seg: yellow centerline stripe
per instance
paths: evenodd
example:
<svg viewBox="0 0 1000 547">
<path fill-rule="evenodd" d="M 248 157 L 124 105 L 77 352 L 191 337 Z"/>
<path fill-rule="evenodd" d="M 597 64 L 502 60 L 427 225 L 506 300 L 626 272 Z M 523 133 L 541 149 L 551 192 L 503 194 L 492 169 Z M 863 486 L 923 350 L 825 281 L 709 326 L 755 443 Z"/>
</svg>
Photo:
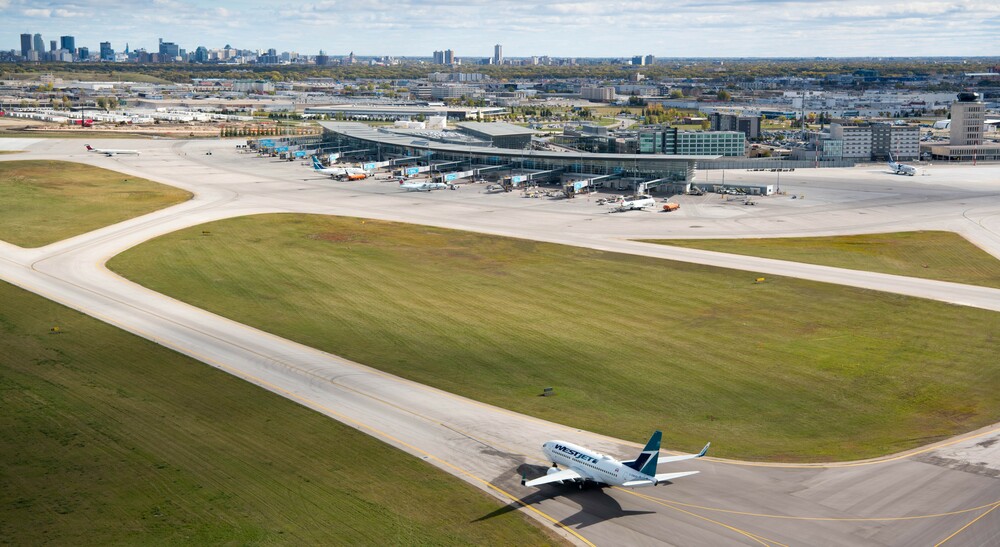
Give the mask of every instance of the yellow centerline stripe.
<svg viewBox="0 0 1000 547">
<path fill-rule="evenodd" d="M 950 540 L 957 535 L 968 528 L 973 524 L 993 511 L 999 507 L 1000 507 L 1000 502 L 994 504 L 991 508 L 968 523 L 935 545 L 935 547 L 939 547 Z"/>
<path fill-rule="evenodd" d="M 980 510 L 1000 504 L 1000 500 L 975 507 L 948 512 L 932 514 L 895 517 L 813 517 L 767 514 L 739 511 L 695 505 L 667 499 L 657 498 L 661 501 L 695 509 L 745 516 L 778 519 L 814 521 L 899 521 L 935 518 L 957 515 Z"/>
<path fill-rule="evenodd" d="M 760 544 L 769 547 L 773 544 L 782 547 L 789 547 L 786 545 L 778 542 L 729 525 L 695 513 L 674 506 L 663 500 L 619 487 L 612 487 L 615 489 L 669 508 L 674 510 L 697 518 L 720 526 L 747 537 Z"/>
</svg>

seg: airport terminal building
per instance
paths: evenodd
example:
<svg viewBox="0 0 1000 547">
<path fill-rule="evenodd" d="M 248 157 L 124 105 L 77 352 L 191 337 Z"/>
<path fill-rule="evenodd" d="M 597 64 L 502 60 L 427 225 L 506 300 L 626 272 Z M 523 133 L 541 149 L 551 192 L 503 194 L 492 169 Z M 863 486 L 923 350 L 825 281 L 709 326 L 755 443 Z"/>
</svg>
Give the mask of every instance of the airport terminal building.
<svg viewBox="0 0 1000 547">
<path fill-rule="evenodd" d="M 396 160 L 434 163 L 461 171 L 463 177 L 475 176 L 488 169 L 506 169 L 558 175 L 571 178 L 609 181 L 627 179 L 632 181 L 649 182 L 650 186 L 688 184 L 694 181 L 697 162 L 720 159 L 718 155 L 666 155 L 589 153 L 505 148 L 435 141 L 420 135 L 408 134 L 351 122 L 322 122 L 324 148 L 351 151 L 364 161 L 382 162 Z"/>
</svg>

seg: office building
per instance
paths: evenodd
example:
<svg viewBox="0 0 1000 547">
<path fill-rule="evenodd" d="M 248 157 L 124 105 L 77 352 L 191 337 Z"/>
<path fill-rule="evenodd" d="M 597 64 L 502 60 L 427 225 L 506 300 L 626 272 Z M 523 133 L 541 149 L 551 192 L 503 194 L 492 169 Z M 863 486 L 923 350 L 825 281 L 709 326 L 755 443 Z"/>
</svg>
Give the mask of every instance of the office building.
<svg viewBox="0 0 1000 547">
<path fill-rule="evenodd" d="M 614 87 L 610 86 L 596 87 L 598 86 L 586 86 L 581 87 L 580 94 L 581 98 L 584 99 L 599 102 L 610 102 L 614 101 L 616 96 Z"/>
<path fill-rule="evenodd" d="M 74 36 L 60 36 L 60 48 L 74 54 L 76 53 L 75 38 Z"/>
<path fill-rule="evenodd" d="M 633 65 L 643 65 L 644 63 L 644 57 L 640 55 L 636 55 L 638 56 L 633 56 L 631 63 Z"/>
<path fill-rule="evenodd" d="M 673 127 L 661 127 L 663 128 L 642 130 L 638 134 L 638 146 L 637 150 L 639 154 L 696 155 L 705 155 L 735 157 L 746 157 L 746 138 L 743 132 L 735 131 L 719 131 L 713 132 L 691 131 L 681 131 Z"/>
<path fill-rule="evenodd" d="M 443 64 L 450 65 L 455 64 L 455 58 L 453 50 L 449 49 L 443 52 Z"/>
<path fill-rule="evenodd" d="M 433 52 L 433 60 L 434 64 L 444 64 L 444 53 L 445 52 L 437 50 Z"/>
<path fill-rule="evenodd" d="M 644 64 L 648 66 L 651 65 L 655 64 L 655 58 L 652 54 L 646 56 L 644 60 Z"/>
<path fill-rule="evenodd" d="M 160 37 L 158 51 L 161 62 L 171 62 L 176 60 L 180 55 L 180 48 L 176 43 L 170 42 L 164 42 Z"/>
<path fill-rule="evenodd" d="M 42 36 L 37 33 L 33 37 L 33 50 L 37 52 L 40 55 L 45 52 L 44 42 Z"/>
<path fill-rule="evenodd" d="M 830 127 L 830 139 L 842 142 L 842 159 L 851 159 L 863 161 L 888 160 L 890 153 L 894 159 L 903 160 L 909 160 L 916 159 L 919 154 L 919 127 L 884 123 L 854 124 L 832 123 Z"/>
<path fill-rule="evenodd" d="M 78 56 L 80 60 L 85 61 L 90 59 L 89 54 L 89 48 L 87 47 L 80 47 L 78 51 Z"/>
<path fill-rule="evenodd" d="M 760 116 L 742 116 L 715 112 L 710 114 L 709 113 L 710 131 L 742 131 L 746 136 L 746 138 L 751 140 L 760 138 L 760 126 L 761 120 Z"/>
<path fill-rule="evenodd" d="M 115 53 L 111 46 L 111 42 L 100 42 L 100 61 L 115 61 Z"/>
<path fill-rule="evenodd" d="M 502 45 L 496 44 L 494 48 L 493 64 L 498 65 L 502 64 L 503 62 Z"/>
<path fill-rule="evenodd" d="M 20 34 L 21 44 L 21 56 L 27 59 L 29 57 L 29 53 L 33 50 L 32 40 L 32 36 L 30 33 Z"/>
</svg>

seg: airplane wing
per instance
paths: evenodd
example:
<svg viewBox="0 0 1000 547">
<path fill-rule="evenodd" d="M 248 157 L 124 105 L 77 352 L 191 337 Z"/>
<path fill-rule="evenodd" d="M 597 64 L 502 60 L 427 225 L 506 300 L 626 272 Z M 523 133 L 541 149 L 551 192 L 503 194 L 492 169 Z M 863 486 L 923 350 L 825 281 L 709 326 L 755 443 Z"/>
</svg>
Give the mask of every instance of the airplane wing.
<svg viewBox="0 0 1000 547">
<path fill-rule="evenodd" d="M 681 472 L 655 475 L 655 481 L 643 479 L 623 482 L 621 486 L 628 487 L 637 487 L 654 486 L 660 483 L 699 473 L 699 471 L 690 471 L 688 472 Z"/>
<path fill-rule="evenodd" d="M 578 473 L 570 469 L 566 469 L 529 481 L 523 483 L 523 485 L 531 487 L 554 482 L 583 479 L 583 477 Z"/>
<path fill-rule="evenodd" d="M 661 464 L 674 462 L 687 460 L 690 459 L 700 458 L 706 454 L 710 446 L 710 443 L 707 443 L 703 449 L 699 453 L 695 454 L 691 454 L 674 456 L 669 456 L 661 457 L 657 460 L 657 464 Z"/>
</svg>

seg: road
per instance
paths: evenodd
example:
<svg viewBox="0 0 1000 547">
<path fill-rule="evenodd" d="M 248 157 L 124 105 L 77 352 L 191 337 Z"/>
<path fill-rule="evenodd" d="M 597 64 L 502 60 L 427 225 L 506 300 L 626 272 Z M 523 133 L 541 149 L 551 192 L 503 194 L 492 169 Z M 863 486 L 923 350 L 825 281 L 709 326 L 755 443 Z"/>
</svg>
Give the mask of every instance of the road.
<svg viewBox="0 0 1000 547">
<path fill-rule="evenodd" d="M 1000 168 L 939 168 L 929 177 L 895 177 L 867 169 L 799 173 L 782 179 L 783 189 L 806 198 L 775 197 L 753 208 L 728 204 L 718 197 L 689 198 L 678 216 L 646 212 L 608 214 L 592 202 L 524 199 L 512 194 L 486 195 L 473 188 L 429 193 L 407 193 L 386 182 L 341 183 L 313 175 L 305 166 L 238 154 L 232 141 L 115 141 L 112 146 L 143 149 L 143 156 L 108 158 L 78 151 L 81 141 L 43 140 L 25 144 L 28 153 L 1 157 L 0 161 L 43 158 L 76 160 L 179 186 L 197 194 L 189 202 L 38 249 L 23 249 L 0 243 L 1 278 L 217 367 L 360 429 L 452 473 L 510 503 L 495 514 L 520 507 L 574 543 L 605 545 L 936 545 L 997 545 L 1000 539 L 1000 429 L 996 426 L 907 454 L 872 461 L 825 465 L 770 465 L 705 458 L 682 466 L 702 473 L 671 485 L 645 489 L 521 488 L 520 473 L 543 473 L 540 444 L 557 437 L 624 458 L 633 456 L 640 446 L 506 411 L 410 382 L 257 330 L 160 295 L 113 275 L 102 266 L 109 257 L 158 235 L 216 219 L 267 212 L 343 214 L 450 227 L 795 276 L 997 309 L 1000 290 L 632 243 L 629 238 L 836 234 L 907 229 L 954 229 L 1000 257 Z M 749 179 L 758 173 L 728 174 Z"/>
</svg>

